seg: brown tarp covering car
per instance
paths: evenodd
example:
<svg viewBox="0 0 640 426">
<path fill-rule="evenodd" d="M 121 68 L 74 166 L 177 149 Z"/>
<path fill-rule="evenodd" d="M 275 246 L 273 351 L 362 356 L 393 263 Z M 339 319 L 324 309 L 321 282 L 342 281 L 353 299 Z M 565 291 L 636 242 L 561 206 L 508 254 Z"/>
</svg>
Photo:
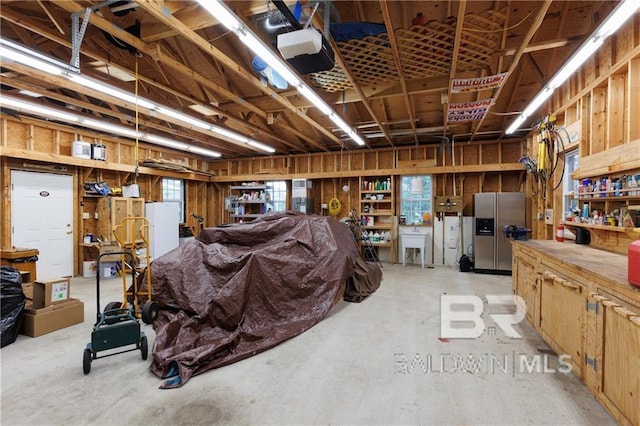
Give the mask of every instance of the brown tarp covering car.
<svg viewBox="0 0 640 426">
<path fill-rule="evenodd" d="M 377 265 L 361 261 L 354 235 L 347 226 L 329 217 L 284 213 L 266 215 L 252 222 L 204 229 L 197 238 L 152 261 L 153 298 L 161 308 L 153 326 L 156 332 L 151 370 L 161 378 L 173 377 L 160 387 L 167 388 L 182 386 L 194 375 L 244 359 L 274 346 L 309 329 L 323 319 L 334 305 L 343 297 L 347 300 L 360 301 L 380 286 L 381 272 Z"/>
</svg>

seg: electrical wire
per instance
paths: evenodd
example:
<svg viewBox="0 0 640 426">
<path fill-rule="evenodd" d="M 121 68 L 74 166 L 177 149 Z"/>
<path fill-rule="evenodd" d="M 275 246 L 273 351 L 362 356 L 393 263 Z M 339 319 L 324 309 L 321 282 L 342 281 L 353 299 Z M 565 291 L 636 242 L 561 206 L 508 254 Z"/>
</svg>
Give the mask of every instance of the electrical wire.
<svg viewBox="0 0 640 426">
<path fill-rule="evenodd" d="M 135 97 L 136 101 L 135 106 L 135 150 L 134 154 L 135 162 L 135 183 L 137 183 L 139 174 L 139 118 L 138 95 L 139 78 L 138 69 L 138 56 L 135 56 Z"/>
<path fill-rule="evenodd" d="M 532 9 L 522 20 L 515 24 L 509 27 L 492 30 L 475 29 L 466 27 L 463 27 L 463 30 L 472 32 L 487 33 L 503 32 L 504 31 L 513 29 L 519 26 L 525 22 L 531 15 L 532 15 L 533 11 Z"/>
</svg>

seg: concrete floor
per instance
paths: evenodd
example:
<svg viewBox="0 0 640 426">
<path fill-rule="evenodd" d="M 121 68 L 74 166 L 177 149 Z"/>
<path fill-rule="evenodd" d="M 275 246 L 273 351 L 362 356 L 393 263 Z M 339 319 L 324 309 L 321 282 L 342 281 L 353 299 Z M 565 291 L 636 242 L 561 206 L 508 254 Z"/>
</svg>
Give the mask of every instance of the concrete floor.
<svg viewBox="0 0 640 426">
<path fill-rule="evenodd" d="M 507 339 L 501 331 L 475 339 L 440 341 L 440 294 L 511 294 L 511 277 L 465 273 L 443 266 L 432 269 L 385 264 L 382 287 L 361 304 L 339 303 L 325 320 L 305 333 L 252 358 L 192 378 L 182 389 L 158 390 L 162 381 L 148 370 L 151 358 L 142 362 L 138 350 L 94 361 L 89 376 L 82 372 L 82 352 L 89 339 L 95 316 L 95 279 L 73 278 L 71 295 L 85 302 L 85 322 L 38 338 L 19 336 L 16 342 L 1 350 L 1 425 L 36 425 L 231 424 L 487 424 L 498 425 L 535 424 L 610 425 L 616 424 L 574 375 L 559 372 L 529 373 L 519 367 L 518 357 L 548 356 L 550 369 L 558 366 L 556 357 L 548 354 L 548 347 L 526 322 L 515 327 L 524 338 Z M 102 280 L 102 307 L 109 301 L 122 299 L 121 279 Z M 151 344 L 154 334 L 151 325 L 143 326 Z M 485 360 L 476 364 L 464 363 L 471 360 Z"/>
</svg>

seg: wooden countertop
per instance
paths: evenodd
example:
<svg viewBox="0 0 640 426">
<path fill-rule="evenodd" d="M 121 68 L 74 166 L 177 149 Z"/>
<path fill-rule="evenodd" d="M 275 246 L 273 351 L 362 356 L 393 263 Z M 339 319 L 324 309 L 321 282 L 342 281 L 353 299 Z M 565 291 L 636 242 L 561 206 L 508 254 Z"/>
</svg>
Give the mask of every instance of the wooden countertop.
<svg viewBox="0 0 640 426">
<path fill-rule="evenodd" d="M 7 260 L 17 259 L 29 257 L 34 256 L 39 256 L 39 250 L 30 248 L 17 248 L 9 248 L 11 249 L 2 248 L 0 251 L 0 258 Z"/>
<path fill-rule="evenodd" d="M 616 283 L 635 290 L 640 294 L 640 289 L 636 287 L 632 286 L 628 283 L 628 260 L 627 256 L 593 248 L 586 245 L 582 245 L 569 242 L 560 243 L 554 240 L 530 240 L 522 241 L 514 240 L 511 245 L 516 246 L 522 245 L 525 248 L 534 249 L 554 258 L 563 263 L 574 266 L 588 273 Z"/>
</svg>

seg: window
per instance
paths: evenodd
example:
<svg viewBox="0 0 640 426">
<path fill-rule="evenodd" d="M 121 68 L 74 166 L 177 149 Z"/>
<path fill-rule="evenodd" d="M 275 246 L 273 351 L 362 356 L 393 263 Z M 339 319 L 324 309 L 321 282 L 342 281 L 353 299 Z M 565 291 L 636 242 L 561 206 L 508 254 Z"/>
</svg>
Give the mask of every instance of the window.
<svg viewBox="0 0 640 426">
<path fill-rule="evenodd" d="M 564 160 L 565 158 L 564 167 L 564 174 L 562 188 L 563 186 L 563 218 L 571 215 L 572 212 L 579 209 L 578 202 L 573 196 L 578 193 L 579 181 L 571 179 L 571 175 L 577 170 L 579 163 L 579 151 L 578 149 L 565 153 Z"/>
<path fill-rule="evenodd" d="M 420 176 L 402 176 L 401 181 L 401 191 L 400 196 L 401 202 L 400 215 L 405 217 L 406 224 L 422 224 L 423 220 L 423 214 L 428 213 L 431 217 L 432 209 L 432 184 L 431 175 L 422 175 Z"/>
<path fill-rule="evenodd" d="M 281 212 L 286 211 L 287 189 L 285 181 L 274 181 L 272 182 L 267 182 L 267 212 Z"/>
<path fill-rule="evenodd" d="M 167 178 L 162 178 L 162 200 L 166 202 L 171 201 L 175 201 L 179 202 L 179 221 L 184 224 L 185 221 L 184 203 L 185 197 L 184 184 L 183 180 L 179 179 Z"/>
</svg>

